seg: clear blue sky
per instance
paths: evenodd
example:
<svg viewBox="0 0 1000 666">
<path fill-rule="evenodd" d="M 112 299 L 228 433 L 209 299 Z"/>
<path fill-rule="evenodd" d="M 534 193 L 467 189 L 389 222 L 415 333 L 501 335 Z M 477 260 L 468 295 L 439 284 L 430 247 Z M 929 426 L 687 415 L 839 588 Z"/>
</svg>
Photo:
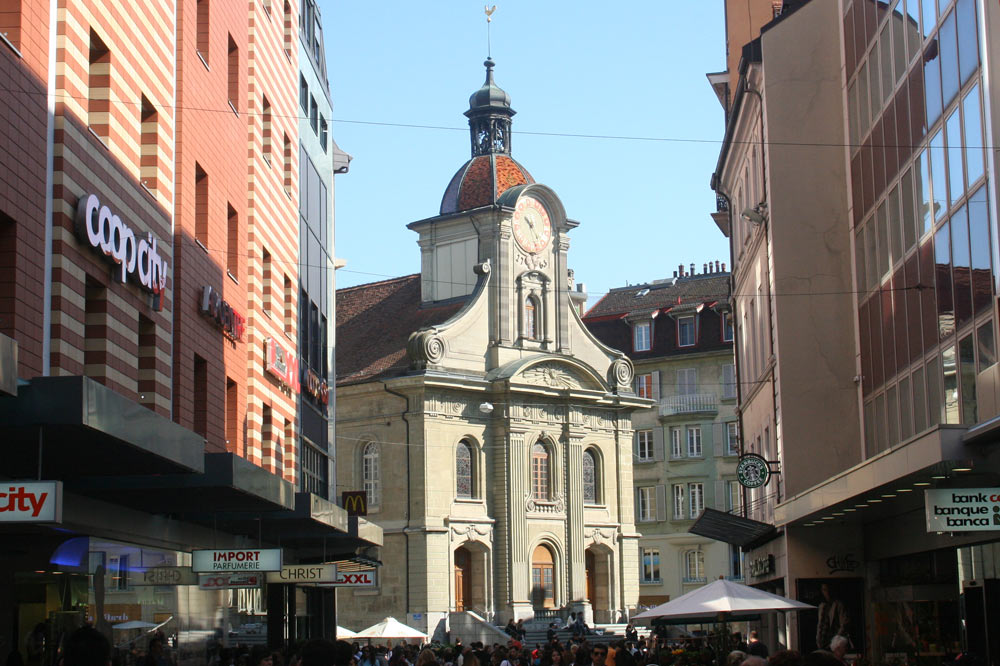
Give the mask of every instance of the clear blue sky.
<svg viewBox="0 0 1000 666">
<path fill-rule="evenodd" d="M 591 304 L 607 289 L 671 276 L 679 263 L 729 262 L 727 242 L 710 219 L 716 201 L 709 185 L 724 131 L 722 110 L 704 74 L 725 69 L 722 0 L 609 2 L 548 0 L 500 0 L 491 28 L 496 83 L 510 94 L 514 108 L 512 154 L 540 182 L 552 187 L 563 201 L 569 217 L 582 223 L 571 235 L 569 265 L 588 290 Z M 482 86 L 487 45 L 483 3 L 473 0 L 436 0 L 420 3 L 348 1 L 321 1 L 334 115 L 333 136 L 341 148 L 355 157 L 349 174 L 336 177 L 336 255 L 348 262 L 337 274 L 338 288 L 418 272 L 420 257 L 415 235 L 405 224 L 438 214 L 443 191 L 456 170 L 470 157 L 466 111 L 470 94 Z M 645 137 L 685 141 L 651 141 L 531 135 L 524 132 Z M 453 129 L 423 129 L 392 124 L 426 125 Z"/>
</svg>

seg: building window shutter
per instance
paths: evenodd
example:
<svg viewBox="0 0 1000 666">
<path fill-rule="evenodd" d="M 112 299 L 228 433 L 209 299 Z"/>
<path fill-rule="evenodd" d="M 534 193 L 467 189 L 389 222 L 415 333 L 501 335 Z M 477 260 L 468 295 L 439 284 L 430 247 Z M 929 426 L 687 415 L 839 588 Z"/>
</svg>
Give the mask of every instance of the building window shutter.
<svg viewBox="0 0 1000 666">
<path fill-rule="evenodd" d="M 664 461 L 664 436 L 662 427 L 657 426 L 653 431 L 654 439 L 654 461 Z"/>
<path fill-rule="evenodd" d="M 639 461 L 639 449 L 638 440 L 639 436 L 638 431 L 633 431 L 633 457 L 635 461 Z"/>
<path fill-rule="evenodd" d="M 652 377 L 652 392 L 651 396 L 654 401 L 659 402 L 660 398 L 660 375 L 659 371 L 654 371 L 651 373 Z"/>
<path fill-rule="evenodd" d="M 640 511 L 640 490 L 637 486 L 634 493 L 634 522 L 638 522 L 641 520 Z"/>
<path fill-rule="evenodd" d="M 724 480 L 715 480 L 715 508 L 720 511 L 727 511 L 726 484 Z"/>
<path fill-rule="evenodd" d="M 721 458 L 724 454 L 724 440 L 722 428 L 722 423 L 713 423 L 712 426 L 708 431 L 712 438 L 714 450 L 714 457 Z"/>
<path fill-rule="evenodd" d="M 656 517 L 657 521 L 665 521 L 667 518 L 667 507 L 665 489 L 665 485 L 656 485 Z"/>
</svg>

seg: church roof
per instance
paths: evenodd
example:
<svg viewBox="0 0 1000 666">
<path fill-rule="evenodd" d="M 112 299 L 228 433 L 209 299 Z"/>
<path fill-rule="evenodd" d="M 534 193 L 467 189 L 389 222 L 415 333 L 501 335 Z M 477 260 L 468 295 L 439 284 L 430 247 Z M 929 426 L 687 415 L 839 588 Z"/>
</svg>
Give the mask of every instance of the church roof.
<svg viewBox="0 0 1000 666">
<path fill-rule="evenodd" d="M 443 197 L 440 211 L 442 215 L 463 211 L 494 203 L 506 190 L 517 185 L 536 183 L 526 169 L 510 156 L 499 154 L 477 155 L 464 164 L 456 173 L 447 187 Z"/>
<path fill-rule="evenodd" d="M 444 323 L 461 308 L 466 299 L 453 299 L 448 301 L 421 305 L 421 279 L 419 273 L 397 278 L 336 290 L 336 386 L 360 383 L 378 378 L 400 374 L 409 367 L 406 351 L 409 335 L 420 328 Z"/>
</svg>

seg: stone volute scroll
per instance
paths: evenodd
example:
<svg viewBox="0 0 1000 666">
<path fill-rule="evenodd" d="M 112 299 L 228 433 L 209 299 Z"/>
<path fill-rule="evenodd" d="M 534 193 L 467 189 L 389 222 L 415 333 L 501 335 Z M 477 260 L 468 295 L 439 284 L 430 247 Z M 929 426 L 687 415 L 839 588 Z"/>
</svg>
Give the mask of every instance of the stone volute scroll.
<svg viewBox="0 0 1000 666">
<path fill-rule="evenodd" d="M 614 361 L 609 368 L 608 381 L 610 385 L 615 387 L 615 393 L 631 392 L 634 373 L 633 365 L 627 357 L 623 356 Z"/>
<path fill-rule="evenodd" d="M 453 326 L 467 315 L 479 301 L 486 299 L 486 287 L 489 281 L 491 267 L 489 259 L 473 266 L 473 271 L 478 277 L 477 285 L 467 302 L 453 317 L 443 324 L 420 329 L 410 334 L 407 344 L 407 354 L 412 369 L 423 370 L 442 362 L 448 351 L 448 332 Z"/>
</svg>

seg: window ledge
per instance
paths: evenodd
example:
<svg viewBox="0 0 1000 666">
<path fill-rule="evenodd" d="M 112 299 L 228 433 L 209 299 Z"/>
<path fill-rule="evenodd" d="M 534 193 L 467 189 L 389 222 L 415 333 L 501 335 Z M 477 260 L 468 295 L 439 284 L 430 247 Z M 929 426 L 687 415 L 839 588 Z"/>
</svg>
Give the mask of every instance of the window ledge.
<svg viewBox="0 0 1000 666">
<path fill-rule="evenodd" d="M 270 169 L 272 165 L 271 161 L 271 157 L 266 153 L 265 152 L 262 156 L 262 157 L 264 161 Z"/>
<path fill-rule="evenodd" d="M 227 274 L 230 279 L 236 284 L 238 285 L 239 284 L 239 280 L 238 279 L 231 271 L 227 270 Z"/>
<path fill-rule="evenodd" d="M 16 54 L 18 58 L 23 59 L 23 56 L 20 50 L 8 38 L 6 33 L 0 33 L 0 40 L 4 43 Z"/>
<path fill-rule="evenodd" d="M 156 192 L 149 188 L 146 184 L 144 180 L 140 180 L 140 185 L 145 192 L 152 198 L 155 200 L 158 198 Z"/>
<path fill-rule="evenodd" d="M 92 127 L 88 125 L 88 130 L 92 136 L 98 140 L 104 148 L 110 150 L 110 147 L 108 143 L 105 138 L 98 134 Z"/>
<path fill-rule="evenodd" d="M 479 505 L 483 505 L 485 501 L 481 498 L 473 498 L 459 497 L 455 497 L 453 501 L 460 504 Z"/>
<path fill-rule="evenodd" d="M 239 112 L 234 104 L 232 100 L 228 100 L 229 107 L 230 107 L 234 114 L 238 117 L 240 116 Z"/>
<path fill-rule="evenodd" d="M 210 67 L 207 61 L 203 55 L 200 51 L 201 50 L 196 50 L 196 53 L 198 57 L 206 69 L 206 70 L 211 71 Z"/>
<path fill-rule="evenodd" d="M 606 503 L 590 503 L 584 502 L 584 509 L 606 509 L 608 508 Z"/>
<path fill-rule="evenodd" d="M 209 253 L 208 249 L 201 241 L 196 238 L 195 241 L 196 245 L 206 252 L 204 253 Z"/>
<path fill-rule="evenodd" d="M 651 580 L 641 580 L 639 585 L 662 585 L 663 582 L 662 579 L 655 579 Z"/>
</svg>

